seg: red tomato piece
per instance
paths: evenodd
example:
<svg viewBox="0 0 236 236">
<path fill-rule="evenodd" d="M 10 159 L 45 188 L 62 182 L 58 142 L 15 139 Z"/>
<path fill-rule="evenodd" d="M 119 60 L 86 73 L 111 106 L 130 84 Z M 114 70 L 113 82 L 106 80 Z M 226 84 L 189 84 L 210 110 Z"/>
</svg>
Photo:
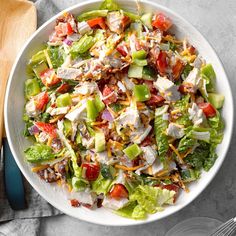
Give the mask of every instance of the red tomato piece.
<svg viewBox="0 0 236 236">
<path fill-rule="evenodd" d="M 51 137 L 56 138 L 57 136 L 56 129 L 54 125 L 48 123 L 42 122 L 36 122 L 35 125 L 42 131 L 50 135 Z"/>
<path fill-rule="evenodd" d="M 104 97 L 103 102 L 107 105 L 111 104 L 117 101 L 117 96 L 112 88 L 111 88 L 107 86 L 105 86 L 102 93 L 103 97 Z"/>
<path fill-rule="evenodd" d="M 128 198 L 129 195 L 127 190 L 123 184 L 114 184 L 114 185 L 111 191 L 110 192 L 110 197 L 113 198 L 118 199 L 118 200 L 122 198 Z"/>
<path fill-rule="evenodd" d="M 63 93 L 61 94 L 66 93 L 71 89 L 71 86 L 69 84 L 65 83 L 62 84 L 58 87 L 56 91 L 59 93 Z"/>
<path fill-rule="evenodd" d="M 196 50 L 196 48 L 195 47 L 191 45 L 192 46 L 188 47 L 188 50 L 191 55 L 195 54 Z"/>
<path fill-rule="evenodd" d="M 70 202 L 72 207 L 79 207 L 80 205 L 79 201 L 76 199 L 71 199 Z"/>
<path fill-rule="evenodd" d="M 70 23 L 66 22 L 59 22 L 58 25 L 55 26 L 55 30 L 58 37 L 64 37 L 64 36 L 73 34 L 73 32 L 74 32 Z"/>
<path fill-rule="evenodd" d="M 162 105 L 165 100 L 162 96 L 158 95 L 151 94 L 151 96 L 150 98 L 147 102 L 146 101 L 147 105 L 151 106 L 155 106 Z"/>
<path fill-rule="evenodd" d="M 167 53 L 164 51 L 160 51 L 160 52 L 157 59 L 156 64 L 158 70 L 161 75 L 165 75 L 166 70 L 168 66 L 167 60 L 168 56 L 167 58 Z"/>
<path fill-rule="evenodd" d="M 100 168 L 97 164 L 87 163 L 83 163 L 82 166 L 83 169 L 85 169 L 85 176 L 87 180 L 92 181 L 96 180 L 98 178 L 100 170 Z"/>
<path fill-rule="evenodd" d="M 47 103 L 49 102 L 49 97 L 47 93 L 48 92 L 43 92 L 39 94 L 35 97 L 36 107 L 37 110 L 41 110 L 42 111 Z"/>
<path fill-rule="evenodd" d="M 183 62 L 180 60 L 178 58 L 175 64 L 172 68 L 173 79 L 174 78 L 176 80 L 178 80 L 183 70 L 184 66 Z"/>
<path fill-rule="evenodd" d="M 57 77 L 57 75 L 55 73 L 54 69 L 48 69 L 44 70 L 42 73 L 41 71 L 40 77 L 42 81 L 42 83 L 46 86 L 50 86 L 48 87 L 55 85 L 61 81 L 61 79 Z"/>
<path fill-rule="evenodd" d="M 216 109 L 209 103 L 198 103 L 198 107 L 202 109 L 204 113 L 207 118 L 212 117 L 214 117 L 216 114 Z"/>
<path fill-rule="evenodd" d="M 103 17 L 99 17 L 97 18 L 91 19 L 87 21 L 88 25 L 92 28 L 98 26 L 103 29 L 106 29 L 106 26 L 105 21 Z"/>
<path fill-rule="evenodd" d="M 155 15 L 155 17 L 152 23 L 152 26 L 156 28 L 158 28 L 163 31 L 167 31 L 172 25 L 172 23 L 169 17 L 166 16 L 162 13 L 158 13 L 160 14 Z"/>
<path fill-rule="evenodd" d="M 70 35 L 74 33 L 74 32 L 70 23 L 67 23 L 67 35 Z"/>
<path fill-rule="evenodd" d="M 125 57 L 129 54 L 128 53 L 126 46 L 122 45 L 118 45 L 116 49 L 123 57 Z"/>
</svg>

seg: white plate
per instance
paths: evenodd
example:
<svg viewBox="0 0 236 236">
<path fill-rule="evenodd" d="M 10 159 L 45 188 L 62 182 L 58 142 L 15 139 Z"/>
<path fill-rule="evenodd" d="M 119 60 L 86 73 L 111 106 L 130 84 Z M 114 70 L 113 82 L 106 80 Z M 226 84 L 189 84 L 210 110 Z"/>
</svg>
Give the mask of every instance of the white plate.
<svg viewBox="0 0 236 236">
<path fill-rule="evenodd" d="M 191 184 L 189 193 L 182 192 L 174 206 L 168 206 L 164 211 L 151 215 L 145 221 L 137 221 L 120 217 L 103 208 L 94 211 L 84 208 L 72 208 L 66 199 L 65 195 L 59 187 L 48 184 L 42 181 L 36 174 L 32 173 L 29 166 L 24 160 L 24 155 L 23 150 L 31 144 L 24 138 L 22 134 L 24 126 L 22 119 L 24 103 L 24 82 L 27 77 L 26 72 L 26 64 L 30 57 L 42 47 L 42 43 L 47 41 L 49 35 L 52 31 L 56 20 L 62 13 L 60 13 L 48 21 L 37 30 L 28 41 L 20 52 L 12 69 L 7 89 L 5 103 L 5 120 L 6 130 L 11 150 L 19 167 L 24 175 L 30 183 L 39 193 L 45 199 L 56 208 L 69 215 L 89 222 L 105 225 L 112 225 L 117 226 L 132 225 L 146 223 L 166 217 L 178 211 L 187 205 L 197 197 L 206 187 L 213 178 L 219 169 L 226 155 L 231 139 L 233 123 L 233 101 L 230 86 L 222 65 L 216 54 L 205 38 L 189 23 L 181 17 L 169 9 L 152 2 L 144 0 L 140 0 L 141 8 L 144 12 L 152 11 L 153 12 L 162 12 L 170 17 L 174 23 L 172 29 L 178 37 L 182 38 L 186 37 L 198 50 L 201 55 L 205 58 L 207 62 L 212 63 L 217 75 L 217 90 L 225 95 L 225 103 L 222 112 L 226 125 L 224 133 L 224 138 L 222 144 L 218 146 L 217 150 L 218 158 L 215 164 L 208 173 L 203 173 L 201 179 L 195 183 Z M 83 2 L 66 10 L 76 15 L 82 12 L 98 8 L 100 4 L 99 0 Z M 135 1 L 125 0 L 119 0 L 117 1 L 122 8 L 133 11 L 137 8 Z"/>
</svg>

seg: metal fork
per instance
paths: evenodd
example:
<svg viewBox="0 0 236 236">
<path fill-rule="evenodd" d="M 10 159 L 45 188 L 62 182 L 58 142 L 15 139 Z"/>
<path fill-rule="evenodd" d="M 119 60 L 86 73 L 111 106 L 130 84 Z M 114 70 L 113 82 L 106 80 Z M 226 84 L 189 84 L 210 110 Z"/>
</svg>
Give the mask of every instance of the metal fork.
<svg viewBox="0 0 236 236">
<path fill-rule="evenodd" d="M 227 236 L 236 235 L 236 217 L 234 218 L 233 218 L 229 220 L 217 228 L 215 232 L 210 235 L 211 236 Z"/>
</svg>

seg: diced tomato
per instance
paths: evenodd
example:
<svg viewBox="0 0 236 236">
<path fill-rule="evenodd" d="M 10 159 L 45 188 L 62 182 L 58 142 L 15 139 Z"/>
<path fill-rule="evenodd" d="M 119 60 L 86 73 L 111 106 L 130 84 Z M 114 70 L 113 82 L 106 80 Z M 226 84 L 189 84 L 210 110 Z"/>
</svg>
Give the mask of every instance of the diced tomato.
<svg viewBox="0 0 236 236">
<path fill-rule="evenodd" d="M 196 48 L 195 47 L 191 45 L 192 46 L 188 47 L 188 50 L 191 55 L 195 54 L 196 50 Z"/>
<path fill-rule="evenodd" d="M 106 105 L 108 105 L 117 101 L 117 96 L 112 88 L 111 88 L 107 86 L 105 86 L 102 93 L 104 98 L 103 101 Z"/>
<path fill-rule="evenodd" d="M 41 71 L 40 77 L 42 81 L 42 83 L 46 86 L 51 87 L 49 86 L 53 86 L 55 85 L 61 81 L 61 79 L 57 77 L 57 75 L 55 73 L 54 69 L 48 69 L 44 70 L 42 73 Z"/>
<path fill-rule="evenodd" d="M 172 25 L 172 23 L 170 19 L 162 13 L 158 13 L 160 14 L 155 15 L 155 17 L 153 21 L 152 22 L 152 26 L 156 28 L 158 28 L 163 31 L 167 31 Z"/>
<path fill-rule="evenodd" d="M 165 75 L 165 74 L 168 64 L 167 60 L 168 56 L 167 58 L 167 53 L 164 51 L 160 51 L 160 52 L 157 59 L 156 64 L 158 70 L 161 75 Z"/>
<path fill-rule="evenodd" d="M 132 162 L 132 166 L 139 166 L 140 164 L 141 158 L 139 157 L 136 158 L 131 161 Z"/>
<path fill-rule="evenodd" d="M 118 45 L 116 49 L 122 56 L 126 57 L 128 54 L 127 49 L 125 45 L 120 45 L 122 44 Z"/>
<path fill-rule="evenodd" d="M 63 93 L 67 93 L 71 88 L 71 86 L 69 84 L 65 83 L 61 84 L 56 90 L 57 92 L 63 94 Z"/>
<path fill-rule="evenodd" d="M 96 180 L 97 179 L 99 175 L 100 169 L 99 165 L 90 163 L 83 163 L 82 166 L 83 169 L 85 169 L 85 176 L 87 180 L 92 181 Z"/>
<path fill-rule="evenodd" d="M 123 184 L 114 184 L 114 185 L 110 193 L 110 197 L 113 198 L 118 199 L 118 200 L 122 198 L 128 198 L 128 194 L 129 195 L 127 190 Z"/>
<path fill-rule="evenodd" d="M 98 26 L 102 29 L 106 29 L 106 26 L 105 21 L 103 17 L 99 17 L 97 18 L 91 19 L 87 21 L 88 25 L 92 28 L 96 27 L 97 26 Z"/>
<path fill-rule="evenodd" d="M 67 23 L 67 35 L 70 35 L 74 33 L 74 32 L 70 23 Z"/>
<path fill-rule="evenodd" d="M 43 122 L 36 122 L 35 125 L 42 131 L 50 135 L 51 137 L 56 138 L 57 136 L 56 129 L 54 125 L 52 124 L 47 123 Z"/>
<path fill-rule="evenodd" d="M 147 105 L 151 106 L 155 106 L 155 107 L 159 105 L 162 105 L 165 100 L 162 96 L 158 95 L 151 94 L 151 98 L 146 102 L 147 104 Z"/>
<path fill-rule="evenodd" d="M 71 199 L 70 202 L 72 207 L 79 207 L 80 205 L 79 201 L 76 199 Z"/>
<path fill-rule="evenodd" d="M 74 32 L 70 23 L 66 22 L 65 23 L 63 22 L 59 22 L 58 25 L 55 26 L 55 30 L 58 37 L 64 37 L 64 36 L 73 34 L 73 32 Z"/>
<path fill-rule="evenodd" d="M 176 80 L 178 80 L 183 70 L 184 66 L 184 63 L 180 60 L 178 58 L 175 64 L 172 68 L 173 79 L 174 78 Z"/>
<path fill-rule="evenodd" d="M 35 97 L 36 107 L 37 110 L 41 110 L 42 111 L 47 103 L 49 102 L 49 97 L 47 92 L 43 92 L 39 94 Z"/>
<path fill-rule="evenodd" d="M 179 186 L 178 186 L 174 184 L 168 184 L 166 185 L 162 185 L 161 187 L 162 189 L 166 189 L 170 191 L 175 191 L 176 193 L 174 196 L 174 201 L 175 203 L 178 196 L 179 190 Z"/>
<path fill-rule="evenodd" d="M 198 107 L 202 109 L 204 113 L 207 118 L 212 117 L 214 117 L 216 114 L 216 109 L 209 103 L 200 103 L 199 102 Z"/>
</svg>

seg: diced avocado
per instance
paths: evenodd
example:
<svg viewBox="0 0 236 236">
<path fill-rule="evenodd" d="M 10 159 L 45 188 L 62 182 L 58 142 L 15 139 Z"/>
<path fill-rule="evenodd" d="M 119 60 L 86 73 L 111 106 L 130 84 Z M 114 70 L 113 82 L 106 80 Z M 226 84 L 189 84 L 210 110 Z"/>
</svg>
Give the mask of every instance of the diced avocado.
<svg viewBox="0 0 236 236">
<path fill-rule="evenodd" d="M 64 131 L 66 138 L 69 134 L 70 136 L 72 132 L 72 125 L 70 120 L 66 119 L 65 119 L 63 123 L 64 127 Z"/>
<path fill-rule="evenodd" d="M 129 146 L 123 150 L 123 151 L 130 160 L 133 160 L 134 159 L 142 153 L 142 149 L 136 144 L 133 144 Z"/>
<path fill-rule="evenodd" d="M 36 79 L 27 79 L 25 82 L 25 95 L 27 99 L 29 99 L 33 96 L 38 95 L 36 94 L 40 93 L 41 90 L 38 82 Z"/>
<path fill-rule="evenodd" d="M 70 106 L 72 104 L 72 100 L 70 94 L 68 93 L 64 93 L 66 94 L 63 94 L 57 97 L 56 102 L 57 107 L 63 107 Z"/>
<path fill-rule="evenodd" d="M 88 121 L 95 121 L 99 113 L 95 104 L 94 100 L 87 100 L 87 106 L 86 104 L 87 112 L 87 117 Z"/>
<path fill-rule="evenodd" d="M 135 85 L 133 90 L 135 99 L 137 100 L 135 101 L 143 102 L 149 100 L 151 96 L 150 91 L 147 85 L 145 84 L 141 85 Z"/>
<path fill-rule="evenodd" d="M 42 62 L 46 62 L 46 57 L 44 52 L 43 50 L 41 51 L 37 52 L 39 53 L 34 54 L 30 60 L 29 64 L 32 66 L 36 65 Z"/>
<path fill-rule="evenodd" d="M 42 62 L 33 66 L 32 68 L 37 77 L 40 78 L 41 73 L 47 69 L 48 69 L 48 67 L 46 63 L 47 62 L 42 61 Z"/>
<path fill-rule="evenodd" d="M 208 95 L 208 99 L 211 104 L 217 109 L 223 108 L 222 107 L 224 103 L 224 97 L 225 99 L 224 95 L 215 93 L 209 93 Z"/>
<path fill-rule="evenodd" d="M 105 108 L 105 105 L 100 98 L 98 94 L 97 96 L 96 94 L 94 102 L 96 107 L 99 113 L 100 112 Z"/>
<path fill-rule="evenodd" d="M 201 71 L 201 75 L 206 81 L 206 87 L 208 92 L 214 92 L 215 90 L 215 85 L 216 75 L 214 70 L 211 64 L 208 64 L 203 67 L 202 67 Z"/>
<path fill-rule="evenodd" d="M 143 79 L 148 80 L 154 80 L 155 74 L 154 68 L 153 70 L 151 67 L 145 66 L 143 68 Z"/>
<path fill-rule="evenodd" d="M 105 140 L 105 136 L 103 132 L 95 132 L 95 151 L 98 152 L 103 152 L 105 149 L 106 142 Z"/>
<path fill-rule="evenodd" d="M 132 53 L 132 59 L 145 59 L 147 55 L 147 52 L 144 50 L 138 50 L 140 51 L 136 51 Z"/>
<path fill-rule="evenodd" d="M 143 74 L 143 68 L 142 66 L 138 66 L 133 64 L 131 64 L 128 71 L 128 77 L 133 78 L 142 78 Z"/>
<path fill-rule="evenodd" d="M 141 19 L 142 23 L 150 29 L 153 29 L 152 24 L 152 13 L 147 13 L 143 15 L 142 14 Z"/>
</svg>

